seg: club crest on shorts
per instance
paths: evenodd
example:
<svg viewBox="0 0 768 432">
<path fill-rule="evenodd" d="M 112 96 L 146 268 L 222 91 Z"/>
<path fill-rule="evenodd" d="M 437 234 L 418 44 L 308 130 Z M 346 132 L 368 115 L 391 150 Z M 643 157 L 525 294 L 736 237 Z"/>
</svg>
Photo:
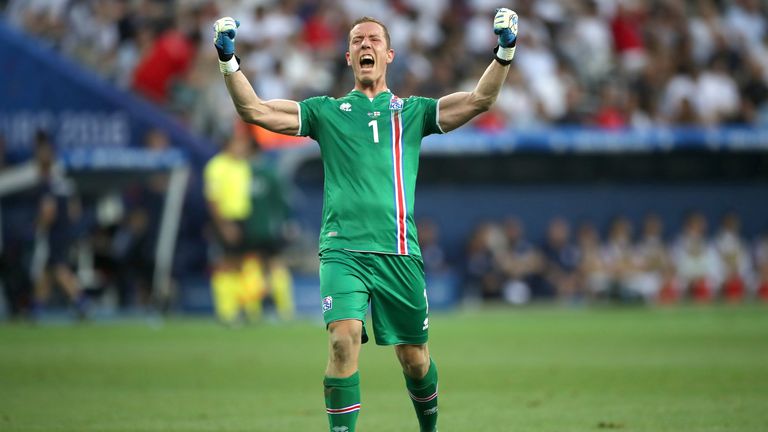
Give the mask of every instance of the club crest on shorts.
<svg viewBox="0 0 768 432">
<path fill-rule="evenodd" d="M 322 312 L 326 312 L 332 309 L 332 305 L 333 299 L 332 301 L 332 296 L 328 296 L 324 298 L 323 297 L 322 306 Z"/>
<path fill-rule="evenodd" d="M 392 95 L 389 108 L 392 111 L 401 111 L 403 108 L 404 103 L 402 99 L 401 99 L 395 95 Z"/>
</svg>

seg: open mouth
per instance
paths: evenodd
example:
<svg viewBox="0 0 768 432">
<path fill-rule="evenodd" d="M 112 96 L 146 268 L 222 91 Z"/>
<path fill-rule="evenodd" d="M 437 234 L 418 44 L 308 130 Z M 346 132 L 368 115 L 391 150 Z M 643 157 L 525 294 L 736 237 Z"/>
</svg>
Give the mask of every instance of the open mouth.
<svg viewBox="0 0 768 432">
<path fill-rule="evenodd" d="M 365 54 L 360 57 L 360 63 L 361 69 L 365 70 L 366 69 L 372 69 L 374 66 L 375 62 L 374 57 L 370 54 Z"/>
</svg>

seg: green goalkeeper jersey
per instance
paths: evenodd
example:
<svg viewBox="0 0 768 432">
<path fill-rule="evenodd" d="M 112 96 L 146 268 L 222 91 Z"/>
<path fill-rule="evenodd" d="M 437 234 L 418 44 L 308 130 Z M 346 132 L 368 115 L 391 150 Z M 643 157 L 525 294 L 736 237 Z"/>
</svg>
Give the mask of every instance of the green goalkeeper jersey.
<svg viewBox="0 0 768 432">
<path fill-rule="evenodd" d="M 300 111 L 299 135 L 311 137 L 319 142 L 325 174 L 323 211 L 320 238 L 320 252 L 331 249 L 420 256 L 413 213 L 419 154 L 422 138 L 433 133 L 442 133 L 438 121 L 438 100 L 414 96 L 404 99 L 399 98 L 388 91 L 384 91 L 371 100 L 362 92 L 354 90 L 342 98 L 313 97 L 299 103 Z"/>
</svg>

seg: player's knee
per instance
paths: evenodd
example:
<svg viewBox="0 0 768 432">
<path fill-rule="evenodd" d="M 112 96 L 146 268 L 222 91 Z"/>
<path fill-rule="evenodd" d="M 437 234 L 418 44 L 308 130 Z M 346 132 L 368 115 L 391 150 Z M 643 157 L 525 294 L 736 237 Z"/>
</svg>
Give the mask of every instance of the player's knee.
<svg viewBox="0 0 768 432">
<path fill-rule="evenodd" d="M 427 374 L 430 364 L 430 360 L 428 351 L 425 345 L 407 345 L 405 346 L 398 346 L 397 354 L 405 374 L 413 378 L 422 378 Z"/>
<path fill-rule="evenodd" d="M 346 340 L 341 339 L 331 340 L 331 360 L 336 364 L 340 365 L 344 365 L 349 362 L 351 355 L 351 344 Z"/>
<path fill-rule="evenodd" d="M 351 362 L 354 357 L 355 350 L 359 348 L 361 331 L 353 326 L 343 325 L 335 326 L 333 325 L 329 328 L 330 332 L 330 353 L 331 361 L 337 365 L 344 366 Z"/>
</svg>

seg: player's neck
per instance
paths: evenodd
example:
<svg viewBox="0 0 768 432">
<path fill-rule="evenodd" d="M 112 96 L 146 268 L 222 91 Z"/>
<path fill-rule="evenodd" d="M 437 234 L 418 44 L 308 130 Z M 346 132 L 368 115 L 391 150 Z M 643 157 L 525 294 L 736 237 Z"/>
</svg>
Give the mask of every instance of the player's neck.
<svg viewBox="0 0 768 432">
<path fill-rule="evenodd" d="M 359 81 L 356 81 L 355 90 L 359 91 L 366 95 L 367 97 L 372 99 L 384 91 L 388 91 L 388 87 L 384 79 L 380 79 L 373 83 L 367 85 Z"/>
</svg>

